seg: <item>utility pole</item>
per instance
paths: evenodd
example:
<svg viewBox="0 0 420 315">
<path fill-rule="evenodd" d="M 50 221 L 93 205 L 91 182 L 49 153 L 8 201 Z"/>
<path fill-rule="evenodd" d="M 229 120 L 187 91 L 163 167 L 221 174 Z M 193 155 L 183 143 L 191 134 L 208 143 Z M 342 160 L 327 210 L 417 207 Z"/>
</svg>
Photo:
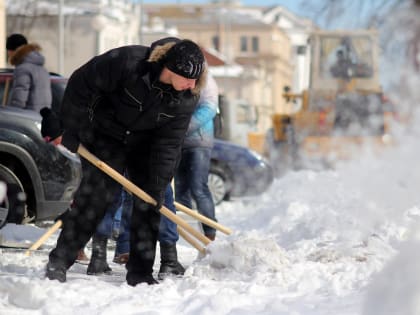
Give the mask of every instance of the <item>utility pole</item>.
<svg viewBox="0 0 420 315">
<path fill-rule="evenodd" d="M 6 7 L 5 2 L 4 0 L 0 0 L 0 34 L 1 38 L 6 38 L 7 31 L 6 30 Z M 6 49 L 5 45 L 5 41 L 2 41 L 2 43 L 0 53 L 0 67 L 5 67 L 7 63 Z"/>
<path fill-rule="evenodd" d="M 64 23 L 63 8 L 64 0 L 59 0 L 58 15 L 58 73 L 63 74 L 64 72 Z"/>
<path fill-rule="evenodd" d="M 140 10 L 139 19 L 140 17 L 140 22 L 139 29 L 140 27 L 139 38 L 139 42 L 142 46 L 143 44 L 144 36 L 143 32 L 144 22 L 143 20 L 145 15 L 144 14 L 143 9 L 144 11 L 143 0 L 140 0 L 139 6 L 140 4 L 139 12 Z"/>
</svg>

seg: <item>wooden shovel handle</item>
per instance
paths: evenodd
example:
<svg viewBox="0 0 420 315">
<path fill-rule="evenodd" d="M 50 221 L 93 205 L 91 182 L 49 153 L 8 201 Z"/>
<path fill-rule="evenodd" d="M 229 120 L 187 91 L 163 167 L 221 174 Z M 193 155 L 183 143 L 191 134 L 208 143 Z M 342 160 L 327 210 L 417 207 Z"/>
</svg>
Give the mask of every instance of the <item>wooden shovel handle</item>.
<svg viewBox="0 0 420 315">
<path fill-rule="evenodd" d="M 50 236 L 62 226 L 62 222 L 61 220 L 57 220 L 57 221 L 51 228 L 47 230 L 47 232 L 42 235 L 25 253 L 26 256 L 29 256 L 31 253 L 31 251 L 37 250 Z"/>
<path fill-rule="evenodd" d="M 155 200 L 145 192 L 129 180 L 92 154 L 85 148 L 80 144 L 77 152 L 81 155 L 81 156 L 96 166 L 115 180 L 119 183 L 128 191 L 132 193 L 143 200 L 154 205 L 157 204 Z M 158 211 L 169 219 L 175 223 L 183 228 L 206 245 L 207 245 L 212 241 L 189 225 L 186 221 L 181 218 L 177 216 L 164 206 Z"/>
<path fill-rule="evenodd" d="M 187 214 L 201 222 L 222 232 L 228 235 L 232 234 L 232 230 L 220 224 L 193 210 L 177 202 L 174 202 L 176 208 L 181 211 Z"/>
<path fill-rule="evenodd" d="M 206 253 L 206 249 L 187 233 L 182 227 L 178 226 L 177 228 L 179 235 L 183 238 L 194 247 L 201 253 L 205 255 Z"/>
</svg>

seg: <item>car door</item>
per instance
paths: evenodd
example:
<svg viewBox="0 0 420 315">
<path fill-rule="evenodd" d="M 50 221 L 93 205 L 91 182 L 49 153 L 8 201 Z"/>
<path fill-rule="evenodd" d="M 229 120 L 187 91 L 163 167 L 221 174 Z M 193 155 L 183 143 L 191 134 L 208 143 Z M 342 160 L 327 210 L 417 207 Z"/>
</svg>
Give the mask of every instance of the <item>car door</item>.
<svg viewBox="0 0 420 315">
<path fill-rule="evenodd" d="M 12 78 L 10 74 L 8 74 L 2 73 L 4 74 L 0 74 L 0 98 L 2 107 L 7 105 L 10 98 L 10 90 L 12 83 Z"/>
</svg>

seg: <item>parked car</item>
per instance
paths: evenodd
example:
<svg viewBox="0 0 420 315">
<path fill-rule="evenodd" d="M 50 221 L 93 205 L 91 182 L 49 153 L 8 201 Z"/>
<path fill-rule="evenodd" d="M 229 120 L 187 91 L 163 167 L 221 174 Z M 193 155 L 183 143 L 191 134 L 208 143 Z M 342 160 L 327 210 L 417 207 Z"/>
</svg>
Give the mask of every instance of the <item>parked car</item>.
<svg viewBox="0 0 420 315">
<path fill-rule="evenodd" d="M 33 111 L 7 106 L 13 70 L 4 68 L 0 73 L 0 98 L 3 104 L 0 108 L 0 181 L 7 183 L 7 195 L 0 207 L 8 210 L 7 222 L 14 223 L 24 223 L 31 220 L 40 221 L 54 218 L 68 208 L 81 177 L 80 159 L 61 146 L 56 147 L 43 141 L 40 131 L 41 123 L 41 115 Z M 52 107 L 57 109 L 67 80 L 55 74 L 51 74 L 53 101 Z"/>
<path fill-rule="evenodd" d="M 39 221 L 54 218 L 68 207 L 79 182 L 81 174 L 80 161 L 77 156 L 69 152 L 63 147 L 56 147 L 45 142 L 42 138 L 40 132 L 41 117 L 38 113 L 17 108 L 7 107 L 0 109 L 0 180 L 7 183 L 7 200 L 9 212 L 7 221 L 13 223 L 21 223 L 30 219 Z"/>
<path fill-rule="evenodd" d="M 210 172 L 209 177 L 209 186 L 215 203 L 218 204 L 224 200 L 228 200 L 232 197 L 240 197 L 256 195 L 260 194 L 266 190 L 271 184 L 274 178 L 273 173 L 273 169 L 266 159 L 256 152 L 245 147 L 234 144 L 220 139 L 216 139 L 214 147 L 212 151 Z"/>
</svg>

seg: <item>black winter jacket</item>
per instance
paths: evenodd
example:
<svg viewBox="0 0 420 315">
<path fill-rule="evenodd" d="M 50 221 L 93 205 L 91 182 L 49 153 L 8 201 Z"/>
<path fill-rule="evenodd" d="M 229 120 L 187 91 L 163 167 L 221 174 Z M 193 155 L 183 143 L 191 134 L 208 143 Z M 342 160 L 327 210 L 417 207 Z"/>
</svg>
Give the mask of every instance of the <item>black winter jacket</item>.
<svg viewBox="0 0 420 315">
<path fill-rule="evenodd" d="M 128 135 L 136 134 L 139 138 L 147 140 L 151 148 L 150 157 L 149 182 L 147 190 L 162 191 L 173 176 L 188 125 L 199 98 L 199 92 L 205 81 L 205 73 L 198 79 L 196 87 L 193 91 L 176 91 L 169 85 L 157 81 L 163 68 L 162 61 L 166 52 L 174 43 L 169 43 L 152 50 L 148 47 L 136 45 L 117 48 L 95 57 L 74 72 L 69 79 L 61 107 L 61 123 L 64 130 L 62 144 L 75 153 L 80 143 L 89 143 L 89 134 L 101 133 L 125 143 Z"/>
</svg>

